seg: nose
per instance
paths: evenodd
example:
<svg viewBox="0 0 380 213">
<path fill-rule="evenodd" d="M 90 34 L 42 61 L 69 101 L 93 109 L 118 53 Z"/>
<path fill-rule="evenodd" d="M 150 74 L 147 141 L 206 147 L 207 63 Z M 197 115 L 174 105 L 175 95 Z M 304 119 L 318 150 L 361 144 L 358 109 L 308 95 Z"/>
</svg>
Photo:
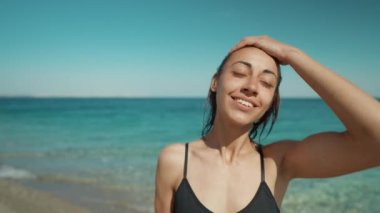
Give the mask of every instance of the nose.
<svg viewBox="0 0 380 213">
<path fill-rule="evenodd" d="M 257 96 L 258 92 L 258 87 L 257 85 L 258 83 L 256 79 L 251 77 L 252 78 L 248 78 L 243 87 L 242 90 L 243 93 L 248 96 Z"/>
</svg>

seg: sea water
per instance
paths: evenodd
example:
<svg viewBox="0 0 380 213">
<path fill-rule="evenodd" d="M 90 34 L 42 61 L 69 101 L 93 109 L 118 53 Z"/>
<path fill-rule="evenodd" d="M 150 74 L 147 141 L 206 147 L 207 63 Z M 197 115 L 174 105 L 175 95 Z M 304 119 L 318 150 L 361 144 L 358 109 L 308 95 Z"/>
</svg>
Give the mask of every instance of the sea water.
<svg viewBox="0 0 380 213">
<path fill-rule="evenodd" d="M 165 145 L 173 143 L 182 143 L 200 138 L 203 125 L 206 121 L 208 109 L 204 98 L 0 98 L 0 178 L 6 178 L 26 180 L 40 187 L 54 185 L 48 189 L 61 186 L 57 193 L 63 196 L 72 197 L 83 205 L 103 205 L 103 211 L 112 212 L 106 205 L 123 204 L 130 209 L 142 212 L 153 212 L 153 206 L 155 169 L 158 153 Z M 380 168 L 375 168 L 358 173 L 327 179 L 294 180 L 290 184 L 282 206 L 283 212 L 380 212 Z M 266 138 L 264 133 L 259 142 L 264 144 L 283 139 L 302 139 L 311 134 L 324 131 L 341 131 L 345 128 L 321 99 L 282 99 L 279 117 L 271 133 Z M 78 196 L 78 188 L 91 185 L 104 193 L 88 193 L 83 196 Z M 104 196 L 112 193 L 116 196 Z"/>
</svg>

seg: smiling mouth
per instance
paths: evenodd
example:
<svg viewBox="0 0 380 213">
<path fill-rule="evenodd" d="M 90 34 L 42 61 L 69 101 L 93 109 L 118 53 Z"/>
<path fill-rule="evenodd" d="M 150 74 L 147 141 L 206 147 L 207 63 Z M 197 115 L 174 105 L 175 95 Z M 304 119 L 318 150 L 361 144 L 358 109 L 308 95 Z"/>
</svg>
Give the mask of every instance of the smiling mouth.
<svg viewBox="0 0 380 213">
<path fill-rule="evenodd" d="M 232 97 L 233 100 L 237 102 L 237 103 L 246 107 L 251 108 L 257 107 L 255 104 L 240 98 L 236 97 Z"/>
</svg>

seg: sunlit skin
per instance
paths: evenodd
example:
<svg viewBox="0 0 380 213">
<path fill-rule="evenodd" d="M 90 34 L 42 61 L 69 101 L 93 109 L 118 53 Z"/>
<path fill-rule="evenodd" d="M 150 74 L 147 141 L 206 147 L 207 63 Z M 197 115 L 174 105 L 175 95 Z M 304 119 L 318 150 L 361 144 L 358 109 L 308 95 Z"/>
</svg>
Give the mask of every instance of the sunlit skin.
<svg viewBox="0 0 380 213">
<path fill-rule="evenodd" d="M 279 207 L 280 207 L 289 182 L 296 178 L 322 178 L 338 176 L 375 167 L 380 165 L 380 106 L 379 102 L 345 79 L 320 64 L 298 49 L 265 36 L 245 37 L 231 51 L 232 55 L 224 66 L 222 74 L 212 79 L 210 89 L 216 92 L 217 111 L 213 127 L 205 137 L 191 142 L 189 148 L 187 179 L 200 202 L 211 211 L 221 213 L 236 212 L 242 209 L 251 201 L 257 190 L 260 182 L 260 163 L 259 154 L 255 148 L 255 141 L 251 142 L 249 132 L 252 126 L 268 109 L 272 102 L 277 82 L 278 71 L 274 58 L 284 65 L 290 65 L 294 70 L 322 99 L 329 106 L 346 129 L 341 132 L 323 132 L 311 135 L 302 140 L 284 140 L 276 141 L 264 147 L 265 179 Z M 158 160 L 156 178 L 155 209 L 157 213 L 172 211 L 173 196 L 182 179 L 185 152 L 184 143 L 170 144 L 162 150 Z M 238 97 L 254 103 L 255 107 L 246 107 L 243 102 L 239 102 L 231 97 Z M 248 45 L 256 48 L 249 47 L 243 48 Z"/>
<path fill-rule="evenodd" d="M 223 68 L 222 75 L 212 80 L 211 90 L 217 93 L 217 110 L 215 122 L 216 123 L 224 122 L 232 125 L 236 124 L 236 128 L 242 128 L 246 131 L 252 127 L 252 123 L 258 120 L 268 109 L 272 102 L 277 83 L 278 69 L 274 59 L 263 51 L 253 47 L 247 47 L 234 52 Z M 234 97 L 243 97 L 252 101 L 258 104 L 258 106 L 253 107 L 253 111 L 245 112 L 240 109 L 233 98 Z"/>
</svg>

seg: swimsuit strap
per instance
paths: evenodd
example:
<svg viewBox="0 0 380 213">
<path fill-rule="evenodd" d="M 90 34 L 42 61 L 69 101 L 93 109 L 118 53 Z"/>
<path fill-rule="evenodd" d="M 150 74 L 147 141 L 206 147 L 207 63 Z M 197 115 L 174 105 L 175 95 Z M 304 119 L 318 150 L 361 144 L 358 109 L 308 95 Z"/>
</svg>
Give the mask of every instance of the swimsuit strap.
<svg viewBox="0 0 380 213">
<path fill-rule="evenodd" d="M 265 181 L 265 176 L 264 161 L 263 156 L 262 145 L 260 144 L 258 144 L 258 149 L 260 156 L 261 172 L 261 181 Z"/>
<path fill-rule="evenodd" d="M 184 171 L 183 175 L 185 179 L 187 175 L 187 168 L 188 154 L 188 145 L 190 144 L 186 143 L 185 146 L 185 156 L 184 167 Z"/>
</svg>

